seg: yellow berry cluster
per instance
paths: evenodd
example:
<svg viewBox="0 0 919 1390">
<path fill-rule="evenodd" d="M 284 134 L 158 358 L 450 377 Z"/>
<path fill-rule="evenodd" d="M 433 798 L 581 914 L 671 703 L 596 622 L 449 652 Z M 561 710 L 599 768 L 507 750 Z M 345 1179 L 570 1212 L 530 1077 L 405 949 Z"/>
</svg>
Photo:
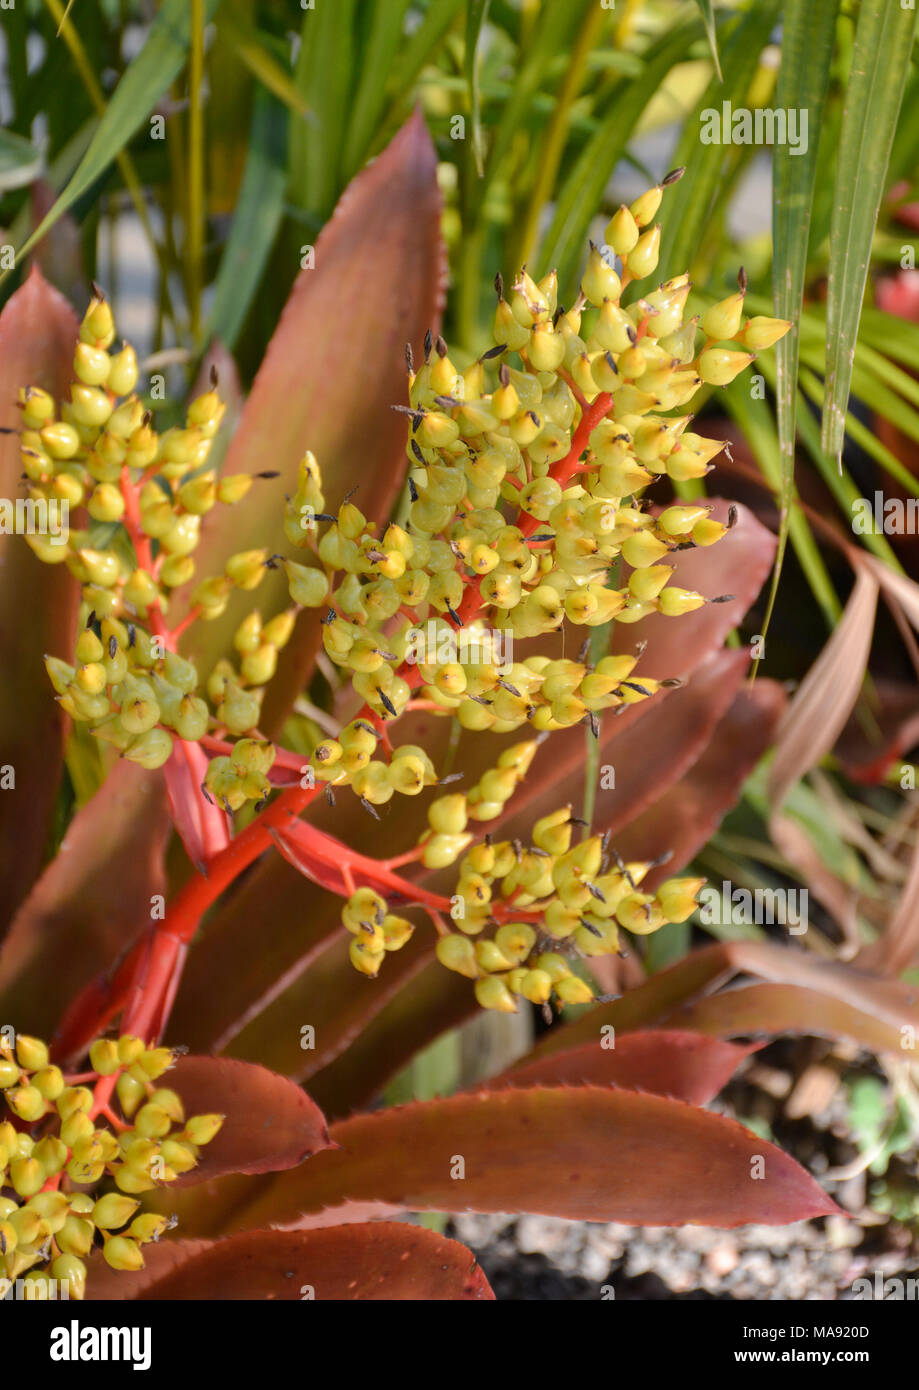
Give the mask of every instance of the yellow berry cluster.
<svg viewBox="0 0 919 1390">
<path fill-rule="evenodd" d="M 83 1298 L 86 1279 L 85 1258 L 99 1245 L 106 1262 L 117 1271 L 143 1268 L 142 1245 L 155 1240 L 174 1224 L 171 1217 L 139 1212 L 138 1195 L 194 1169 L 201 1149 L 218 1133 L 224 1117 L 212 1113 L 186 1119 L 180 1095 L 155 1083 L 175 1062 L 170 1048 L 149 1048 L 135 1036 L 96 1040 L 90 1051 L 91 1073 L 73 1085 L 50 1059 L 44 1041 L 19 1034 L 14 1047 L 0 1037 L 0 1091 L 12 1118 L 0 1122 L 0 1270 L 10 1282 L 23 1279 L 28 1297 L 54 1297 L 52 1281 L 66 1282 L 69 1298 Z M 107 1080 L 122 1114 L 116 1114 L 109 1101 L 98 1105 L 98 1086 Z M 108 1178 L 114 1183 L 115 1191 L 94 1192 Z"/>
<path fill-rule="evenodd" d="M 545 1005 L 554 994 L 559 1003 L 582 1003 L 594 998 L 591 987 L 573 972 L 569 958 L 608 955 L 620 951 L 620 928 L 637 935 L 648 935 L 667 922 L 683 922 L 692 914 L 703 879 L 685 877 L 667 880 L 652 894 L 639 889 L 651 863 L 624 863 L 608 852 L 603 836 L 593 836 L 572 845 L 573 830 L 579 823 L 567 806 L 536 821 L 530 847 L 517 840 L 495 842 L 489 837 L 471 848 L 462 860 L 451 912 L 458 930 L 437 941 L 437 956 L 445 966 L 476 981 L 476 997 L 482 1006 L 507 1012 L 516 1008 L 515 995 Z M 506 919 L 518 915 L 530 920 L 505 920 L 497 925 L 499 913 Z M 492 937 L 483 934 L 488 926 L 498 925 Z M 564 943 L 559 950 L 545 950 L 555 943 Z"/>
</svg>

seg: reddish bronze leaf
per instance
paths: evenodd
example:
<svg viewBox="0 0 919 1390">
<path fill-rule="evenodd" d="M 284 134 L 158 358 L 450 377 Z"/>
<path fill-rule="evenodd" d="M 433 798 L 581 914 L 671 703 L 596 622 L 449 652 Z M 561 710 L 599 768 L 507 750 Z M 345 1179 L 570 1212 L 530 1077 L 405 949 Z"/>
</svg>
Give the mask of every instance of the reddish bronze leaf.
<svg viewBox="0 0 919 1390">
<path fill-rule="evenodd" d="M 403 1223 L 377 1222 L 339 1226 L 309 1231 L 250 1231 L 190 1252 L 187 1260 L 141 1291 L 140 1300 L 296 1300 L 455 1301 L 492 1300 L 494 1296 L 474 1256 L 466 1247 L 435 1232 Z"/>
<path fill-rule="evenodd" d="M 615 1039 L 612 1046 L 610 1037 L 533 1060 L 527 1058 L 477 1088 L 491 1090 L 509 1086 L 602 1084 L 675 1098 L 693 1105 L 704 1105 L 719 1093 L 742 1060 L 756 1047 L 735 1047 L 692 1031 L 663 1030 L 629 1033 Z M 681 1022 L 681 1027 L 692 1028 L 692 1022 Z"/>
<path fill-rule="evenodd" d="M 272 1172 L 290 1168 L 329 1145 L 328 1129 L 321 1111 L 297 1085 L 259 1065 L 230 1059 L 190 1056 L 181 1058 L 169 1074 L 169 1084 L 181 1095 L 187 1116 L 202 1113 L 222 1113 L 227 1117 L 216 1138 L 203 1148 L 200 1165 L 178 1181 L 183 1185 L 197 1184 L 228 1173 L 241 1174 Z"/>
<path fill-rule="evenodd" d="M 919 1024 L 919 1016 L 913 1025 L 898 1023 L 855 1006 L 851 1003 L 800 985 L 789 983 L 761 983 L 726 990 L 682 1007 L 668 1016 L 668 1027 L 692 1029 L 711 1036 L 726 1037 L 750 1035 L 811 1035 L 847 1040 L 875 1053 L 893 1053 L 901 1057 L 907 1040 L 914 1041 Z"/>
<path fill-rule="evenodd" d="M 294 555 L 283 534 L 284 496 L 295 492 L 298 463 L 308 448 L 318 457 L 328 507 L 335 511 L 348 491 L 359 485 L 355 502 L 369 518 L 385 521 L 405 470 L 406 419 L 390 408 L 408 399 L 403 347 L 410 341 L 418 352 L 426 330 L 436 330 L 443 300 L 444 266 L 440 229 L 441 199 L 436 180 L 436 153 L 419 111 L 376 160 L 349 185 L 315 246 L 315 266 L 300 272 L 255 381 L 224 463 L 224 473 L 279 471 L 280 477 L 259 481 L 240 508 L 214 510 L 205 526 L 197 558 L 200 575 L 221 571 L 229 554 L 257 546 Z M 270 687 L 262 727 L 270 733 L 304 685 L 320 641 L 316 614 L 303 614 Z M 192 626 L 182 647 L 206 676 L 218 655 L 230 649 L 232 634 L 251 603 L 250 595 L 235 595 L 222 619 Z M 288 603 L 284 569 L 268 572 L 255 597 L 265 618 Z M 178 604 L 169 618 L 182 617 Z"/>
<path fill-rule="evenodd" d="M 776 982 L 812 990 L 866 1014 L 893 1030 L 919 1029 L 919 987 L 885 979 L 840 962 L 822 959 L 803 951 L 764 942 L 735 941 L 715 944 L 695 951 L 612 1002 L 596 1006 L 571 1023 L 551 1030 L 537 1045 L 531 1056 L 541 1058 L 602 1037 L 603 1025 L 613 1025 L 618 1033 L 663 1024 L 669 1027 L 680 1017 L 679 1010 L 694 998 L 719 986 L 740 972 Z"/>
<path fill-rule="evenodd" d="M 837 1211 L 835 1204 L 794 1160 L 731 1120 L 675 1100 L 609 1088 L 587 1086 L 482 1092 L 400 1107 L 340 1122 L 330 1132 L 340 1149 L 325 1152 L 300 1169 L 253 1185 L 253 1200 L 230 1219 L 235 1230 L 271 1222 L 292 1224 L 301 1212 L 313 1212 L 346 1200 L 380 1200 L 398 1203 L 407 1210 L 528 1211 L 574 1219 L 660 1225 L 700 1224 L 730 1227 L 750 1222 L 780 1224 Z"/>
<path fill-rule="evenodd" d="M 0 767 L 14 769 L 15 786 L 5 786 L 0 795 L 0 934 L 4 931 L 33 884 L 46 849 L 62 765 L 65 722 L 44 669 L 43 656 L 47 653 L 68 659 L 72 656 L 79 592 L 65 565 L 40 563 L 21 535 L 0 534 L 0 661 L 6 674 L 0 685 Z M 22 418 L 16 404 L 19 387 L 35 384 L 59 398 L 66 394 L 79 325 L 70 307 L 36 267 L 0 312 L 0 428 L 18 432 Z M 0 495 L 11 502 L 26 498 L 17 433 L 0 434 Z"/>
<path fill-rule="evenodd" d="M 152 896 L 165 892 L 164 853 L 170 830 L 162 777 L 124 760 L 116 762 L 100 790 L 75 814 L 55 859 L 48 865 L 17 914 L 0 954 L 0 1014 L 21 1029 L 48 1036 L 80 989 L 109 968 L 142 927 L 151 925 Z"/>
</svg>

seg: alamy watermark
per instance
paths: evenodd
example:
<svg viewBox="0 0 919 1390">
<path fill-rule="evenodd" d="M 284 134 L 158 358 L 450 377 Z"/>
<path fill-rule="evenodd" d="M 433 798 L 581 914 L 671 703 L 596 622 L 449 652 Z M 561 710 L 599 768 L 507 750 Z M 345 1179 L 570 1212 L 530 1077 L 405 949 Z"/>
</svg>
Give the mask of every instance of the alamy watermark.
<svg viewBox="0 0 919 1390">
<path fill-rule="evenodd" d="M 859 497 L 851 501 L 852 529 L 855 534 L 913 535 L 919 532 L 919 498 L 912 497 L 904 499 L 893 497 L 885 498 L 883 492 L 875 491 L 873 498 Z"/>
<path fill-rule="evenodd" d="M 808 891 L 804 889 L 747 889 L 734 887 L 730 881 L 723 881 L 720 890 L 714 885 L 703 886 L 699 894 L 699 920 L 702 925 L 767 925 L 777 924 L 786 926 L 790 935 L 803 935 L 807 929 L 808 907 Z"/>
<path fill-rule="evenodd" d="M 474 664 L 491 664 L 501 668 L 513 665 L 513 634 L 512 630 L 464 628 L 452 630 L 429 620 L 425 626 L 409 629 L 404 660 L 410 664 L 432 664 L 442 665 L 457 662 L 463 665 Z"/>
<path fill-rule="evenodd" d="M 66 544 L 69 532 L 69 501 L 65 499 L 21 498 L 14 499 L 0 498 L 0 535 L 16 534 L 21 535 L 43 534 L 49 537 L 49 543 L 53 546 Z"/>
<path fill-rule="evenodd" d="M 808 112 L 806 108 L 759 108 L 752 110 L 745 108 L 735 108 L 730 101 L 723 101 L 720 108 L 706 108 L 700 113 L 701 127 L 700 139 L 702 144 L 717 144 L 787 146 L 791 155 L 804 155 L 808 148 Z"/>
</svg>

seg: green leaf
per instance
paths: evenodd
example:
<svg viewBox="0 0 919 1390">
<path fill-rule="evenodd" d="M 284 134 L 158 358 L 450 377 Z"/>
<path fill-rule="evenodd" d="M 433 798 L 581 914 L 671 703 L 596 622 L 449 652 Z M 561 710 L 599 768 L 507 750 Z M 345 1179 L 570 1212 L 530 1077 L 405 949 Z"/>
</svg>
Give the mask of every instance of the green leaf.
<svg viewBox="0 0 919 1390">
<path fill-rule="evenodd" d="M 372 62 L 360 64 L 359 84 L 354 94 L 343 159 L 343 178 L 349 178 L 359 169 L 367 157 L 384 110 L 392 65 L 403 38 L 403 25 L 409 0 L 374 0 L 372 5 L 364 0 L 364 7 L 372 10 L 364 43 L 365 51 L 372 54 Z"/>
<path fill-rule="evenodd" d="M 108 168 L 148 117 L 156 102 L 168 89 L 183 67 L 189 49 L 192 13 L 187 0 L 164 0 L 152 24 L 144 47 L 123 74 L 109 101 L 88 149 L 67 186 L 48 213 L 17 253 L 17 261 L 27 254 L 59 217 L 75 203 Z M 213 18 L 219 0 L 205 0 L 205 22 Z"/>
<path fill-rule="evenodd" d="M 792 516 L 791 507 L 794 490 L 795 422 L 799 344 L 798 322 L 802 305 L 818 149 L 830 72 L 839 0 L 785 0 L 781 66 L 775 96 L 777 109 L 805 109 L 808 117 L 808 142 L 803 152 L 784 143 L 773 151 L 773 279 L 775 315 L 793 322 L 792 330 L 777 344 L 777 409 L 779 433 L 779 489 L 780 521 L 778 550 L 763 635 L 767 632 L 781 572 Z M 812 584 L 819 574 L 814 561 L 820 557 L 812 538 L 810 548 L 803 537 L 811 535 L 803 518 L 798 513 L 795 548 Z M 828 594 L 824 592 L 824 612 L 828 611 Z"/>
<path fill-rule="evenodd" d="M 478 43 L 489 5 L 489 0 L 467 0 L 467 10 L 464 69 L 469 95 L 472 125 L 472 147 L 478 176 L 483 178 L 484 170 L 483 139 L 482 135 L 479 84 Z"/>
<path fill-rule="evenodd" d="M 823 408 L 821 446 L 840 469 L 846 410 L 852 375 L 852 359 L 866 283 L 873 236 L 886 179 L 888 163 L 910 63 L 917 13 L 890 0 L 861 0 L 838 154 L 830 239 L 830 260 L 827 297 L 826 360 L 827 390 Z"/>
<path fill-rule="evenodd" d="M 718 49 L 717 32 L 713 9 L 713 0 L 695 0 L 702 16 L 718 79 L 723 82 L 723 76 Z"/>
<path fill-rule="evenodd" d="M 248 156 L 234 216 L 215 284 L 213 301 L 205 332 L 205 338 L 218 338 L 228 349 L 233 347 L 243 326 L 283 216 L 286 181 L 286 149 L 287 121 L 283 106 L 266 92 L 258 91 L 255 98 Z"/>
<path fill-rule="evenodd" d="M 0 131 L 0 192 L 6 192 L 31 183 L 41 171 L 43 162 L 41 154 L 28 140 L 9 131 Z"/>
<path fill-rule="evenodd" d="M 730 101 L 733 107 L 743 107 L 763 49 L 767 43 L 779 13 L 779 0 L 761 0 L 733 24 L 723 50 L 724 83 L 715 77 L 707 87 L 695 110 L 687 117 L 673 163 L 686 169 L 682 179 L 668 192 L 656 279 L 663 280 L 687 270 L 703 239 L 713 204 L 723 185 L 725 162 L 731 147 L 716 143 L 700 144 L 704 111 L 715 109 L 720 116 L 722 102 Z"/>
<path fill-rule="evenodd" d="M 342 131 L 346 128 L 351 89 L 350 78 L 356 69 L 354 24 L 356 0 L 338 0 L 333 4 L 324 3 L 304 13 L 301 31 L 301 46 L 294 77 L 297 88 L 317 119 L 296 125 L 290 131 L 290 193 L 296 204 L 324 219 L 331 211 L 341 186 Z"/>
<path fill-rule="evenodd" d="M 778 498 L 783 496 L 782 461 L 779 442 L 769 405 L 766 401 L 751 398 L 747 383 L 736 380 L 726 388 L 725 398 L 728 409 L 743 431 L 764 476 Z M 781 504 L 788 509 L 782 520 L 804 574 L 831 631 L 841 613 L 841 608 L 818 545 L 808 524 L 805 514 L 798 508 L 793 490 L 787 501 Z M 777 591 L 780 569 L 777 556 L 762 632 L 765 636 Z"/>
<path fill-rule="evenodd" d="M 268 45 L 264 36 L 224 8 L 219 17 L 219 29 L 224 39 L 234 51 L 240 60 L 266 89 L 271 92 L 298 117 L 306 115 L 309 109 L 303 97 L 286 68 Z"/>
<path fill-rule="evenodd" d="M 618 82 L 595 133 L 582 150 L 557 194 L 553 216 L 539 253 L 541 271 L 557 264 L 561 284 L 565 284 L 574 268 L 580 263 L 590 221 L 602 205 L 604 190 L 640 117 L 657 88 L 672 68 L 684 57 L 689 46 L 700 34 L 699 22 L 693 21 L 668 34 L 646 54 L 640 75 Z"/>
</svg>

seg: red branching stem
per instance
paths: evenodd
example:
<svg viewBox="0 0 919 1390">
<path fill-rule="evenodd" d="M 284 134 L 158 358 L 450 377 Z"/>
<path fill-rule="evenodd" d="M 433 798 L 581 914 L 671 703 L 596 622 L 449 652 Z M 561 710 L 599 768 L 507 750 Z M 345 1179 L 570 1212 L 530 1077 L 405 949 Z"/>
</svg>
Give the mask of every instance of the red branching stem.
<svg viewBox="0 0 919 1390">
<path fill-rule="evenodd" d="M 200 605 L 194 605 L 186 615 L 172 630 L 172 637 L 175 642 L 195 620 L 196 621 L 203 611 Z"/>
</svg>

